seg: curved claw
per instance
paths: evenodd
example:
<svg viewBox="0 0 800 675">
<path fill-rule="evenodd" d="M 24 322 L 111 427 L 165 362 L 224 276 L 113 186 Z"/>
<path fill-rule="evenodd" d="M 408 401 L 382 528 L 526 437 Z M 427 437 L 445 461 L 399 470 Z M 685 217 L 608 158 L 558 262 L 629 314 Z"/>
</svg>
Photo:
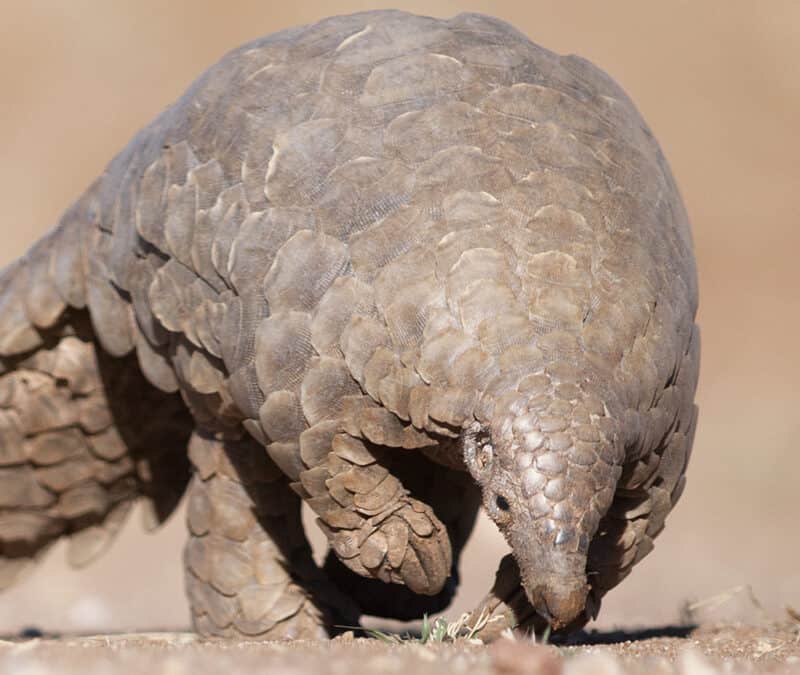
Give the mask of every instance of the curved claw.
<svg viewBox="0 0 800 675">
<path fill-rule="evenodd" d="M 476 636 L 485 642 L 490 642 L 499 638 L 506 629 L 521 628 L 538 632 L 547 626 L 547 621 L 539 615 L 530 603 L 521 585 L 519 569 L 512 555 L 508 554 L 502 559 L 495 578 L 495 582 L 490 591 L 471 613 L 468 621 L 469 625 L 483 624 L 482 628 L 476 632 Z"/>
</svg>

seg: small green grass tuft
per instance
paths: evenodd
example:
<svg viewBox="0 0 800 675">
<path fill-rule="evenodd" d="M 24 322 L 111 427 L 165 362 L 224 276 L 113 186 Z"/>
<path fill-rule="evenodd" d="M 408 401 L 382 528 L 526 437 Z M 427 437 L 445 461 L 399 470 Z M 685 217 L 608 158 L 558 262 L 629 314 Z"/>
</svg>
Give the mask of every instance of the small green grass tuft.
<svg viewBox="0 0 800 675">
<path fill-rule="evenodd" d="M 482 612 L 474 623 L 469 624 L 470 614 L 465 613 L 455 621 L 451 621 L 444 617 L 438 617 L 432 621 L 427 614 L 423 616 L 419 637 L 407 633 L 403 634 L 394 634 L 375 629 L 364 630 L 367 635 L 380 641 L 392 644 L 414 643 L 423 645 L 435 643 L 446 643 L 461 639 L 472 640 L 486 626 L 490 619 L 488 612 Z"/>
</svg>

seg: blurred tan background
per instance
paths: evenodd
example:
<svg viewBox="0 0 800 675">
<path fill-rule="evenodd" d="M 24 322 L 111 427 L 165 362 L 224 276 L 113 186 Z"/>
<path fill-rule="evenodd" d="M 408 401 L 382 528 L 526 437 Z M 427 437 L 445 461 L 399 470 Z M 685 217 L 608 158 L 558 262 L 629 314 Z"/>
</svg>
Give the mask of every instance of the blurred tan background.
<svg viewBox="0 0 800 675">
<path fill-rule="evenodd" d="M 444 17 L 467 10 L 491 13 L 512 23 L 537 42 L 558 52 L 582 54 L 609 72 L 628 91 L 655 132 L 672 164 L 692 218 L 700 273 L 703 352 L 700 396 L 701 414 L 688 490 L 653 552 L 606 601 L 600 626 L 656 624 L 677 620 L 681 605 L 748 583 L 769 611 L 777 613 L 785 603 L 800 607 L 800 404 L 800 279 L 797 268 L 800 245 L 800 77 L 800 3 L 796 0 L 644 3 L 639 1 L 552 0 L 384 2 L 293 2 L 154 0 L 31 0 L 25 3 L 3 3 L 0 45 L 0 266 L 16 257 L 41 235 L 134 133 L 177 96 L 201 72 L 230 49 L 251 38 L 331 14 L 391 6 Z M 144 536 L 137 521 L 129 523 L 118 543 L 103 559 L 81 573 L 67 569 L 59 546 L 25 583 L 0 596 L 0 633 L 32 624 L 55 632 L 185 627 L 189 622 L 181 578 L 182 512 L 158 534 Z M 451 616 L 470 605 L 488 588 L 504 544 L 484 521 L 467 551 L 465 583 Z"/>
</svg>

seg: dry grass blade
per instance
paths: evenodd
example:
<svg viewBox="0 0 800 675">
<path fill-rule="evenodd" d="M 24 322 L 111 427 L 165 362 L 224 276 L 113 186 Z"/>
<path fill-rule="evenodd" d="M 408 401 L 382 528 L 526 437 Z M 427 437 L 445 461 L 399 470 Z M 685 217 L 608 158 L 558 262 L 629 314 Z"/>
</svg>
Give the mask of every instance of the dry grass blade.
<svg viewBox="0 0 800 675">
<path fill-rule="evenodd" d="M 365 631 L 368 636 L 385 643 L 390 644 L 402 644 L 407 639 L 402 636 L 385 632 L 377 629 L 369 629 Z"/>
<path fill-rule="evenodd" d="M 462 614 L 455 622 L 448 624 L 446 633 L 447 637 L 451 641 L 459 638 L 472 639 L 487 625 L 490 619 L 490 615 L 488 611 L 484 609 L 472 625 L 468 624 L 470 615 L 467 613 Z"/>
</svg>

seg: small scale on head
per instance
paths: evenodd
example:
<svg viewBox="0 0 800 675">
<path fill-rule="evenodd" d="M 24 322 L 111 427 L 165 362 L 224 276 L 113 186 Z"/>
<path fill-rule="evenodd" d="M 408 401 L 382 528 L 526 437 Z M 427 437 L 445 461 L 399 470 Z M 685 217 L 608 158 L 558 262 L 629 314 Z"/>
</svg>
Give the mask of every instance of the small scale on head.
<svg viewBox="0 0 800 675">
<path fill-rule="evenodd" d="M 556 628 L 564 627 L 579 618 L 586 611 L 590 588 L 587 578 L 587 556 L 590 543 L 612 501 L 621 470 L 622 456 L 616 425 L 603 402 L 588 392 L 586 383 L 562 387 L 556 379 L 540 374 L 545 389 L 532 395 L 522 393 L 509 404 L 495 408 L 490 423 L 475 422 L 465 431 L 463 445 L 465 464 L 482 490 L 485 509 L 509 543 L 520 570 L 522 584 L 533 608 Z"/>
</svg>

